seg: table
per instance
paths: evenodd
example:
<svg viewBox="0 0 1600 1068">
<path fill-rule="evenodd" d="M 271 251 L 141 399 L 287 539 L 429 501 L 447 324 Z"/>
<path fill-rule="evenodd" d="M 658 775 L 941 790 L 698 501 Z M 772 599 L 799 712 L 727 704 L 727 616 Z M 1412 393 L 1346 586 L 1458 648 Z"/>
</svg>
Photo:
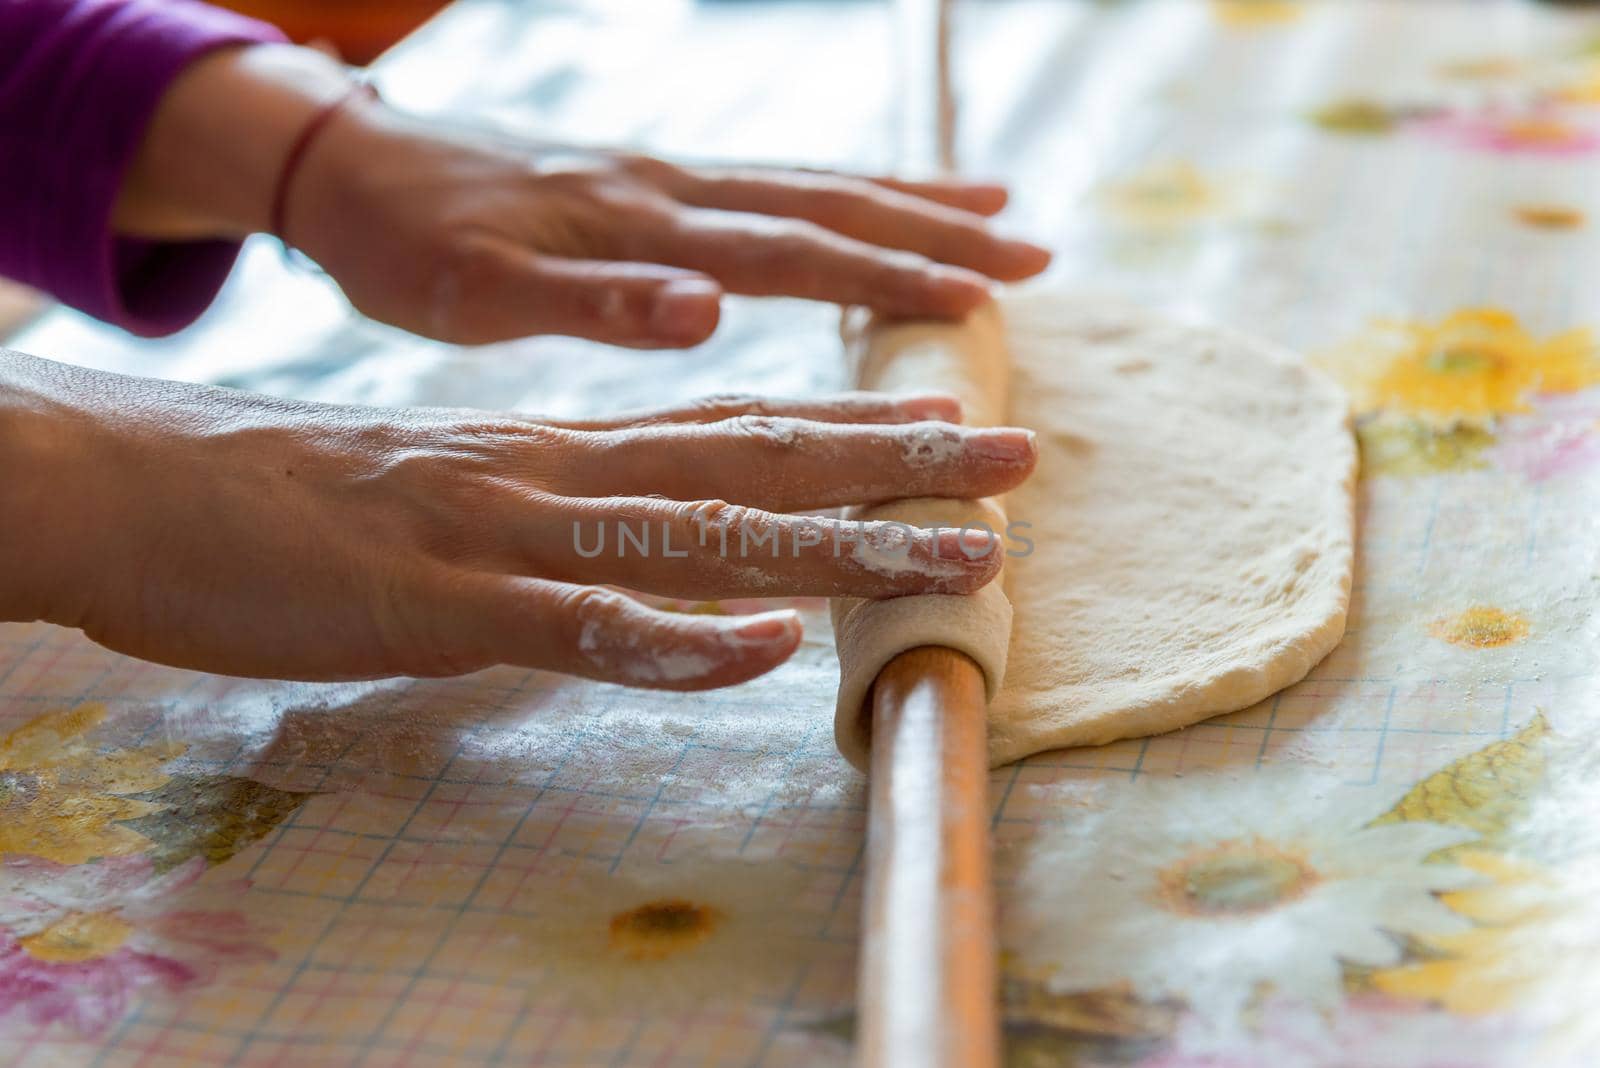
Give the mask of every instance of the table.
<svg viewBox="0 0 1600 1068">
<path fill-rule="evenodd" d="M 1595 771 L 1600 366 L 1587 296 L 1600 280 L 1600 21 L 1584 10 L 1518 2 L 1359 3 L 1274 0 L 989 1 L 962 5 L 955 38 L 962 166 L 1015 183 L 1008 222 L 1058 250 L 1050 282 L 1247 328 L 1308 352 L 1352 389 L 1364 455 L 1359 566 L 1347 639 L 1307 680 L 1258 706 L 1158 738 L 1045 754 L 993 772 L 1008 1057 L 1014 1065 L 1273 1066 L 1590 1065 L 1600 1044 L 1590 996 L 1600 982 L 1600 777 Z M 0 626 L 0 1064 L 826 1065 L 849 1060 L 865 789 L 830 742 L 835 663 L 821 606 L 807 604 L 807 643 L 784 669 L 738 689 L 688 696 L 646 694 L 509 669 L 453 680 L 304 685 L 228 679 L 140 664 L 49 626 Z M 379 65 L 384 94 L 417 112 L 477 117 L 540 136 L 627 143 L 674 155 L 885 168 L 894 142 L 891 20 L 880 4 L 462 0 Z M 834 312 L 793 302 L 733 302 L 717 339 L 689 354 L 625 353 L 553 338 L 461 351 L 362 322 L 315 273 L 293 270 L 261 239 L 204 322 L 168 342 L 137 342 L 58 309 L 11 341 L 41 356 L 318 399 L 520 407 L 571 415 L 735 389 L 798 394 L 842 385 Z M 50 856 L 7 851 L 45 836 Z"/>
</svg>

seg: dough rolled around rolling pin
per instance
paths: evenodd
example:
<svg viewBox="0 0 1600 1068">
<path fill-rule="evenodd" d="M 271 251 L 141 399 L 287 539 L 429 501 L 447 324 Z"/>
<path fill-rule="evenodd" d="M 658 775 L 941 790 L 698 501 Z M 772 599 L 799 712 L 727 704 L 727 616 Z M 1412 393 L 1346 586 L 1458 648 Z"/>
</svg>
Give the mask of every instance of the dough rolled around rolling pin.
<svg viewBox="0 0 1600 1068">
<path fill-rule="evenodd" d="M 872 325 L 848 335 L 862 388 L 896 391 L 946 389 L 962 398 L 968 423 L 1027 426 L 1038 434 L 1039 460 L 1034 476 L 1000 502 L 906 501 L 878 505 L 861 515 L 952 527 L 980 519 L 1005 533 L 1002 576 L 971 597 L 931 596 L 872 602 L 840 601 L 833 607 L 841 673 L 835 732 L 840 751 L 859 767 L 867 762 L 866 698 L 879 671 L 898 653 L 923 644 L 953 648 L 971 655 L 986 676 L 990 763 L 1004 763 L 1039 751 L 1159 733 L 1249 706 L 1302 679 L 1343 636 L 1353 572 L 1355 447 L 1344 393 L 1297 354 L 1231 330 L 1180 323 L 1134 308 L 1046 291 L 1010 294 L 960 324 Z"/>
<path fill-rule="evenodd" d="M 836 707 L 835 736 L 839 751 L 857 767 L 867 767 L 871 724 L 867 696 L 880 670 L 901 653 L 921 646 L 951 647 L 971 657 L 983 671 L 988 699 L 996 698 L 1005 675 L 1013 609 L 1003 590 L 1002 578 L 971 596 L 931 595 L 878 600 L 836 599 L 831 608 L 842 679 Z M 933 389 L 952 394 L 961 402 L 964 424 L 974 426 L 1003 425 L 1008 407 L 1009 363 L 1000 308 L 990 303 L 961 323 L 881 323 L 853 311 L 845 322 L 844 338 L 858 388 L 893 393 L 923 392 Z M 1003 540 L 1006 523 L 1003 499 L 964 500 L 921 498 L 895 501 L 851 512 L 851 520 L 890 520 L 922 527 L 987 529 Z"/>
</svg>

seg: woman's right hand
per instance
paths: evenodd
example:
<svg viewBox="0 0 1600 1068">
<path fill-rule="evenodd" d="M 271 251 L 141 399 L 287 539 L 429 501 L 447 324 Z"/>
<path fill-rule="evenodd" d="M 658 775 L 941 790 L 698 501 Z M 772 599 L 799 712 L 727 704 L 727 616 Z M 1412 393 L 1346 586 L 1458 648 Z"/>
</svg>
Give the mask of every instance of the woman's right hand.
<svg viewBox="0 0 1600 1068">
<path fill-rule="evenodd" d="M 932 592 L 969 593 L 996 576 L 1002 551 L 996 538 L 919 530 L 902 549 L 905 529 L 892 524 L 847 525 L 841 535 L 825 520 L 782 514 L 909 496 L 977 497 L 1005 492 L 1028 476 L 1036 456 L 1030 433 L 1014 429 L 965 429 L 950 398 L 855 395 L 800 401 L 725 398 L 614 421 L 566 423 L 463 410 L 366 408 L 296 402 L 221 389 L 105 374 L 0 351 L 0 468 L 25 475 L 0 481 L 0 618 L 39 619 L 78 628 L 108 648 L 152 661 L 225 674 L 310 680 L 455 675 L 503 662 L 650 688 L 697 689 L 733 684 L 767 672 L 791 655 L 801 635 L 794 612 L 723 618 L 658 611 L 606 586 L 689 599 L 802 595 L 880 597 Z M 619 527 L 634 535 L 619 556 Z"/>
</svg>

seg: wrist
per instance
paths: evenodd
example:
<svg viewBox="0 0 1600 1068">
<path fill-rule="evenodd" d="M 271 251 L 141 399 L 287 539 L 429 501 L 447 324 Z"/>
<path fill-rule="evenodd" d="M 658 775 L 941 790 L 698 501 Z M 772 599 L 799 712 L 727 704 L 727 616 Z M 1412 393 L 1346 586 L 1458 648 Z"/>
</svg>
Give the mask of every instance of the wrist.
<svg viewBox="0 0 1600 1068">
<path fill-rule="evenodd" d="M 347 95 L 347 105 L 336 109 L 307 147 L 287 185 L 282 237 L 343 283 L 344 268 L 371 255 L 383 240 L 408 231 L 413 223 L 430 218 L 431 195 L 443 185 L 462 179 L 461 172 L 448 170 L 454 146 L 436 128 L 360 94 Z"/>
<path fill-rule="evenodd" d="M 351 77 L 344 66 L 315 50 L 276 45 L 257 45 L 216 51 L 196 61 L 173 82 L 152 120 L 120 194 L 113 218 L 117 231 L 129 236 L 160 239 L 240 238 L 270 228 L 273 197 L 287 156 L 305 127 L 330 101 L 348 92 Z"/>
<path fill-rule="evenodd" d="M 289 230 L 289 205 L 298 185 L 305 162 L 325 132 L 331 137 L 338 136 L 329 129 L 338 124 L 342 111 L 356 107 L 357 103 L 371 103 L 379 100 L 376 90 L 365 82 L 353 82 L 344 93 L 323 105 L 307 122 L 289 149 L 279 173 L 270 208 L 269 231 L 289 246 L 293 245 Z"/>
</svg>

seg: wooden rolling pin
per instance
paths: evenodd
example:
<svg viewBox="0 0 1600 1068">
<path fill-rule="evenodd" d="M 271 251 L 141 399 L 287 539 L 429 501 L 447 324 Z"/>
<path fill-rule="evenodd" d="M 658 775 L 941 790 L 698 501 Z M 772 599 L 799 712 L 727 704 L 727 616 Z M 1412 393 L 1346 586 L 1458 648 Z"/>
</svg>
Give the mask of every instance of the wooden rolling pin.
<svg viewBox="0 0 1600 1068">
<path fill-rule="evenodd" d="M 862 943 L 858 977 L 857 1060 L 866 1068 L 996 1068 L 1000 1059 L 997 956 L 989 831 L 986 695 L 983 672 L 967 655 L 949 648 L 921 646 L 898 655 L 879 672 L 871 693 L 870 801 Z M 894 6 L 900 65 L 899 161 L 904 168 L 949 173 L 955 170 L 955 109 L 950 76 L 951 0 L 898 0 Z"/>
<path fill-rule="evenodd" d="M 869 1068 L 910 1065 L 937 1068 L 993 1068 L 1000 1058 L 995 926 L 989 839 L 986 700 L 983 673 L 968 656 L 948 648 L 922 647 L 900 654 L 880 672 L 873 689 L 867 870 L 858 994 L 857 1060 Z"/>
</svg>

